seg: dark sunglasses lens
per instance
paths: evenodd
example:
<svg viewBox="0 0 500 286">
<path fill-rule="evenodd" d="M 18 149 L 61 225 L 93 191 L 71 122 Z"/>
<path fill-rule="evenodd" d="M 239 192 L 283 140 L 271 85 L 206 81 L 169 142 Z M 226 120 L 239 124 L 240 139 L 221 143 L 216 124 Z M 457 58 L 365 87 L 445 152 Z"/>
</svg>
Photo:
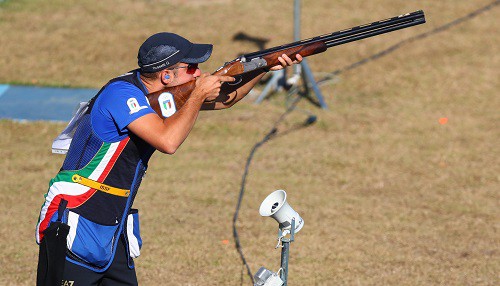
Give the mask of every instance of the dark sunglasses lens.
<svg viewBox="0 0 500 286">
<path fill-rule="evenodd" d="M 198 68 L 198 64 L 188 64 L 187 69 L 187 73 L 190 74 L 194 74 Z"/>
</svg>

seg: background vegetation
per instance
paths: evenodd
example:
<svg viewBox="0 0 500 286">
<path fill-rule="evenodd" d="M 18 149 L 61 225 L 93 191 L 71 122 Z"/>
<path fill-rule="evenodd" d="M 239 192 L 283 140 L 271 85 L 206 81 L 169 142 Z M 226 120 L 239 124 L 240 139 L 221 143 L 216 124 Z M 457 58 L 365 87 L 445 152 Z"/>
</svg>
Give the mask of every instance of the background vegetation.
<svg viewBox="0 0 500 286">
<path fill-rule="evenodd" d="M 258 215 L 258 207 L 265 196 L 276 189 L 287 189 L 291 205 L 304 217 L 305 225 L 291 247 L 289 285 L 498 285 L 500 268 L 499 251 L 499 183 L 500 179 L 499 128 L 499 54 L 498 20 L 499 6 L 453 28 L 409 44 L 384 57 L 342 74 L 334 84 L 321 86 L 330 110 L 319 110 L 303 99 L 298 107 L 318 115 L 318 123 L 306 128 L 299 128 L 307 114 L 296 110 L 279 125 L 277 137 L 258 150 L 251 166 L 238 224 L 243 250 L 253 272 L 262 265 L 278 271 L 280 252 L 274 249 L 277 230 L 276 222 Z M 111 78 L 136 67 L 136 49 L 150 35 L 159 31 L 173 31 L 197 42 L 214 43 L 214 57 L 201 68 L 211 71 L 241 53 L 258 50 L 254 43 L 232 40 L 240 32 L 268 40 L 266 48 L 292 41 L 293 1 L 181 0 L 62 1 L 11 0 L 0 3 L 0 83 L 11 83 L 98 88 Z M 189 138 L 174 156 L 155 155 L 136 201 L 140 213 L 144 245 L 141 257 L 136 260 L 140 285 L 250 285 L 234 246 L 231 225 L 246 159 L 253 145 L 265 135 L 284 110 L 285 94 L 279 94 L 259 105 L 251 104 L 252 97 L 227 111 L 203 113 Z M 1 192 L 0 243 L 1 285 L 33 285 L 36 273 L 37 247 L 34 241 L 34 229 L 49 179 L 55 175 L 64 157 L 50 154 L 50 142 L 65 125 L 43 122 L 22 123 L 2 120 L 0 124 Z M 332 49 L 326 53 L 309 58 L 310 65 L 318 77 L 382 50 L 404 39 L 430 30 L 462 16 L 491 2 L 480 0 L 407 1 L 303 0 L 302 5 L 302 38 L 330 32 L 420 9 L 426 12 L 428 24 Z"/>
</svg>

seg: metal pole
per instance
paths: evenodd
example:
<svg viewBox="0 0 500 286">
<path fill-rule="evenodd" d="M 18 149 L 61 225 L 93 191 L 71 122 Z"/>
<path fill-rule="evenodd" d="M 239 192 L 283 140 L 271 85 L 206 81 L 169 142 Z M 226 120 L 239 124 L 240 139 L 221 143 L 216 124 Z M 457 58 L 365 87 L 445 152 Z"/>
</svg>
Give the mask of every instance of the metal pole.
<svg viewBox="0 0 500 286">
<path fill-rule="evenodd" d="M 300 7 L 300 0 L 294 0 L 294 41 L 298 41 L 301 40 L 300 37 L 301 16 Z M 296 75 L 300 75 L 301 72 L 300 65 L 296 65 L 295 64 L 294 69 Z"/>
<path fill-rule="evenodd" d="M 328 109 L 326 102 L 325 102 L 321 92 L 315 80 L 311 70 L 305 58 L 301 63 L 302 68 L 305 75 L 304 85 L 308 85 L 308 82 L 311 83 L 311 86 L 315 94 L 320 106 L 324 109 Z"/>
<path fill-rule="evenodd" d="M 328 109 L 328 108 L 321 92 L 315 80 L 311 70 L 305 58 L 301 63 L 300 66 L 298 65 L 295 66 L 295 74 L 300 75 L 301 71 L 306 76 L 302 78 L 307 91 L 307 86 L 309 82 L 318 100 L 320 107 L 324 109 Z M 294 0 L 294 40 L 299 42 L 301 35 L 300 37 L 301 17 L 300 4 L 300 0 Z"/>
<path fill-rule="evenodd" d="M 283 286 L 287 285 L 288 268 L 289 252 L 290 242 L 288 241 L 282 241 L 281 260 L 281 270 L 280 277 L 283 282 Z"/>
<path fill-rule="evenodd" d="M 283 282 L 283 286 L 287 286 L 288 268 L 289 259 L 290 247 L 290 243 L 294 241 L 295 227 L 295 219 L 292 219 L 291 224 L 291 228 L 290 239 L 284 238 L 283 237 L 281 241 L 282 243 L 281 258 L 280 269 L 281 270 L 280 277 Z M 282 237 L 282 230 L 280 227 L 279 232 L 279 237 Z"/>
<path fill-rule="evenodd" d="M 271 78 L 255 102 L 257 104 L 261 103 L 271 92 L 280 90 L 286 86 L 286 74 L 285 69 L 273 72 L 273 74 Z M 300 1 L 294 0 L 294 41 L 300 40 L 300 29 L 297 28 L 300 27 L 300 11 L 299 7 L 300 5 Z M 300 66 L 295 64 L 294 70 L 294 74 L 300 75 Z"/>
<path fill-rule="evenodd" d="M 294 65 L 294 75 L 291 81 L 292 86 L 300 76 L 303 71 L 304 75 L 302 79 L 307 95 L 309 91 L 308 89 L 309 83 L 314 92 L 319 104 L 321 108 L 328 109 L 327 105 L 321 92 L 315 80 L 312 72 L 305 58 L 300 65 Z M 261 103 L 265 97 L 267 97 L 271 92 L 279 90 L 286 87 L 286 69 L 284 69 L 273 73 L 272 77 L 263 90 L 255 102 L 257 104 Z M 301 12 L 300 7 L 301 5 L 300 0 L 294 0 L 294 41 L 300 41 Z"/>
<path fill-rule="evenodd" d="M 286 78 L 285 69 L 281 70 L 272 72 L 273 74 L 271 78 L 266 85 L 264 89 L 254 103 L 258 104 L 262 102 L 270 93 L 274 91 L 278 91 L 282 86 L 283 88 L 286 82 Z"/>
</svg>

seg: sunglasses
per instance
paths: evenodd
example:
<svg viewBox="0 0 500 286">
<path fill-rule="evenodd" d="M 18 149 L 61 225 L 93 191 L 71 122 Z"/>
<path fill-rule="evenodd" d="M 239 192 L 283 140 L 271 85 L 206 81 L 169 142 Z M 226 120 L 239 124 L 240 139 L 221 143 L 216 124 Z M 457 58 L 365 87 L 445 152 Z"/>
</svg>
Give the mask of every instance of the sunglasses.
<svg viewBox="0 0 500 286">
<path fill-rule="evenodd" d="M 171 68 L 169 69 L 171 70 L 183 68 L 184 68 L 188 69 L 186 71 L 187 74 L 194 74 L 198 68 L 198 63 L 193 63 L 195 64 L 189 64 L 186 66 L 182 66 Z"/>
</svg>

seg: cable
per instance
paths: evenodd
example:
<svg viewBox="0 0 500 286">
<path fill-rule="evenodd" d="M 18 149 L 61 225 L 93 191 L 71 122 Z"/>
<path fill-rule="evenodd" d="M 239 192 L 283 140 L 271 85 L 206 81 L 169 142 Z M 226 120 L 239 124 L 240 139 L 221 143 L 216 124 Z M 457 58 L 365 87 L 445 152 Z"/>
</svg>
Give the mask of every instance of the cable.
<svg viewBox="0 0 500 286">
<path fill-rule="evenodd" d="M 484 12 L 490 10 L 497 5 L 500 4 L 500 0 L 495 1 L 464 16 L 447 23 L 427 32 L 422 33 L 399 42 L 373 55 L 351 64 L 343 68 L 334 71 L 318 82 L 318 84 L 325 84 L 333 79 L 335 76 L 347 71 L 354 69 L 367 63 L 387 55 L 398 49 L 403 45 L 418 40 L 423 39 L 432 35 L 449 29 L 459 24 L 471 19 Z M 248 175 L 251 162 L 258 148 L 276 136 L 278 132 L 277 126 L 287 115 L 293 111 L 300 100 L 304 96 L 297 96 L 282 115 L 278 119 L 274 124 L 269 132 L 265 135 L 263 139 L 254 145 L 247 159 L 244 172 L 242 177 L 242 181 L 236 209 L 233 218 L 233 236 L 235 240 L 235 245 L 240 255 L 241 259 L 247 270 L 249 276 L 253 283 L 255 282 L 250 268 L 244 256 L 236 227 L 236 224 L 243 197 L 245 190 L 246 179 Z M 316 120 L 316 116 L 311 113 L 302 126 L 307 126 L 313 124 Z M 298 91 L 298 87 L 295 87 L 287 93 L 290 95 Z M 243 279 L 241 279 L 241 283 L 243 283 Z"/>
<path fill-rule="evenodd" d="M 263 139 L 255 144 L 252 149 L 247 159 L 244 172 L 242 178 L 242 182 L 235 212 L 233 218 L 233 236 L 235 240 L 235 245 L 239 253 L 243 263 L 246 266 L 247 272 L 251 279 L 253 284 L 255 282 L 250 268 L 244 256 L 238 234 L 236 224 L 238 217 L 239 211 L 243 197 L 245 189 L 246 180 L 249 170 L 250 164 L 257 149 L 270 140 L 276 135 L 278 131 L 277 127 L 281 121 L 283 121 L 286 116 L 295 109 L 296 105 L 300 101 L 301 97 L 297 97 L 291 105 L 287 109 L 279 118 L 274 124 L 270 131 L 265 135 Z"/>
</svg>

